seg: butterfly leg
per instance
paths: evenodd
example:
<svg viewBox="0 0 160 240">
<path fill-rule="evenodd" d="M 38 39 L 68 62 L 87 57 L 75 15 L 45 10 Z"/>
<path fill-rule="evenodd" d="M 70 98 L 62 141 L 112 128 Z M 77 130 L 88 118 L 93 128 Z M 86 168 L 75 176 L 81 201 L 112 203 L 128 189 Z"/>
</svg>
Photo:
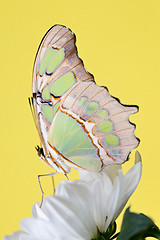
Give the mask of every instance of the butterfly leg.
<svg viewBox="0 0 160 240">
<path fill-rule="evenodd" d="M 55 186 L 54 179 L 54 175 L 51 175 L 52 179 L 53 190 L 53 194 L 54 196 L 56 191 Z M 67 179 L 68 181 L 69 179 L 66 173 L 64 174 Z"/>
<path fill-rule="evenodd" d="M 55 190 L 56 192 L 54 180 L 54 175 L 50 176 L 52 177 L 52 181 L 53 189 L 53 195 L 55 195 Z"/>
<path fill-rule="evenodd" d="M 40 205 L 40 209 L 42 206 L 44 197 L 44 193 L 41 183 L 40 178 L 42 177 L 49 176 L 53 176 L 58 173 L 56 172 L 53 173 L 41 175 L 38 175 L 38 180 L 40 188 L 42 195 L 41 204 Z M 55 185 L 54 187 L 54 193 L 55 191 Z M 54 185 L 54 180 L 53 183 Z"/>
</svg>

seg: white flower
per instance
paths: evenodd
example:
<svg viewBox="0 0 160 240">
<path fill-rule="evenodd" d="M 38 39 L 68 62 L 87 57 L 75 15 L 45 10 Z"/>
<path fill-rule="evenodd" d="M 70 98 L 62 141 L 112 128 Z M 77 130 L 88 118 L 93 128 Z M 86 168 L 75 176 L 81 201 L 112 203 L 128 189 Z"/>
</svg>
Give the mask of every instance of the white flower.
<svg viewBox="0 0 160 240">
<path fill-rule="evenodd" d="M 105 168 L 101 173 L 81 172 L 80 175 L 80 179 L 73 182 L 67 180 L 59 183 L 56 190 L 56 195 L 45 198 L 41 209 L 37 202 L 33 207 L 32 212 L 33 218 L 25 219 L 21 221 L 21 227 L 25 232 L 18 233 L 16 238 L 16 233 L 12 236 L 5 237 L 5 240 L 63 240 L 87 240 L 96 239 L 97 229 L 102 233 L 106 231 L 111 223 L 113 223 L 120 213 L 131 195 L 134 191 L 138 184 L 141 176 L 142 165 L 140 160 L 140 156 L 137 152 L 136 157 L 136 164 L 124 175 L 120 165 L 111 165 Z"/>
</svg>

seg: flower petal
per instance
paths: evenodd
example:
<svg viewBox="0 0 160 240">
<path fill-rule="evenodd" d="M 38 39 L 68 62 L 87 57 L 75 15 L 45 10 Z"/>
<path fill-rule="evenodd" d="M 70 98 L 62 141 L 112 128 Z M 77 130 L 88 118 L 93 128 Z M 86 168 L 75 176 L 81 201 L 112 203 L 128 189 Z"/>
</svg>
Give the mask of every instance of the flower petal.
<svg viewBox="0 0 160 240">
<path fill-rule="evenodd" d="M 58 187 L 57 195 L 64 196 L 65 196 L 65 201 L 67 198 L 70 204 L 71 204 L 72 210 L 79 219 L 80 222 L 81 220 L 81 225 L 83 225 L 83 231 L 80 232 L 85 232 L 86 232 L 85 236 L 87 240 L 88 239 L 87 235 L 86 235 L 88 231 L 90 238 L 93 232 L 95 234 L 97 231 L 95 223 L 93 216 L 93 203 L 92 196 L 90 192 L 89 186 L 87 185 L 82 181 L 75 182 L 63 181 Z"/>
<path fill-rule="evenodd" d="M 88 183 L 90 184 L 99 177 L 99 176 L 104 174 L 108 176 L 111 180 L 113 182 L 118 173 L 118 170 L 122 168 L 121 165 L 122 164 L 112 164 L 105 166 L 105 167 L 102 171 L 98 173 L 94 172 L 90 172 L 82 170 L 79 171 L 79 175 L 81 180 L 83 180 Z"/>
<path fill-rule="evenodd" d="M 110 195 L 110 193 L 112 190 L 112 183 L 110 179 L 106 174 L 102 175 L 95 181 L 93 183 L 90 187 L 91 192 L 92 192 L 94 204 L 94 216 L 98 229 L 102 231 L 103 232 L 105 228 L 106 217 L 108 216 L 108 203 Z"/>
<path fill-rule="evenodd" d="M 33 205 L 32 210 L 32 215 L 35 219 L 36 218 L 47 220 L 49 221 L 49 219 L 42 210 L 42 208 L 40 208 L 40 203 L 35 203 L 37 204 Z"/>
<path fill-rule="evenodd" d="M 112 190 L 110 194 L 107 207 L 108 207 L 108 212 L 107 219 L 105 227 L 105 231 L 106 231 L 110 224 L 113 220 L 114 215 L 116 211 L 120 196 L 121 192 L 120 191 L 120 183 L 118 177 L 117 177 L 114 182 Z"/>
<path fill-rule="evenodd" d="M 4 240 L 36 240 L 30 236 L 26 233 L 25 233 L 22 231 L 18 231 L 16 232 L 15 232 L 11 235 L 4 236 Z"/>
<path fill-rule="evenodd" d="M 117 209 L 114 215 L 114 219 L 112 220 L 115 220 L 121 212 L 126 204 L 128 200 L 135 190 L 140 180 L 142 172 L 142 164 L 141 162 L 137 162 L 124 176 L 122 172 L 119 169 L 119 180 L 121 184 L 121 190 L 122 195 L 120 199 L 119 198 L 119 203 L 117 207 Z M 122 186 L 122 185 L 124 185 L 124 189 Z"/>
<path fill-rule="evenodd" d="M 57 237 L 58 235 L 56 231 L 55 231 L 56 229 L 52 227 L 52 223 L 50 222 L 44 221 L 46 220 L 39 219 L 25 218 L 27 219 L 23 219 L 20 223 L 21 228 L 36 239 L 41 240 L 41 239 L 46 240 L 58 239 Z"/>
</svg>

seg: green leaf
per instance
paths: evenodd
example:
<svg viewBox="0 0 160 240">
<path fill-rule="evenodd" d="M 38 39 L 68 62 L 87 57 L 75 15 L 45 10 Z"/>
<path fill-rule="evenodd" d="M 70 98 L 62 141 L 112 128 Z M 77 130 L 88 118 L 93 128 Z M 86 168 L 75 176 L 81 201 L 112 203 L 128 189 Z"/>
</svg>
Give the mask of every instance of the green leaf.
<svg viewBox="0 0 160 240">
<path fill-rule="evenodd" d="M 138 214 L 134 213 L 129 211 L 129 209 L 128 207 L 124 215 L 121 228 L 121 231 L 117 239 L 118 240 L 142 240 L 146 238 L 147 237 L 152 237 L 156 238 L 160 240 L 160 231 L 159 229 L 150 218 L 143 214 L 142 213 Z"/>
</svg>

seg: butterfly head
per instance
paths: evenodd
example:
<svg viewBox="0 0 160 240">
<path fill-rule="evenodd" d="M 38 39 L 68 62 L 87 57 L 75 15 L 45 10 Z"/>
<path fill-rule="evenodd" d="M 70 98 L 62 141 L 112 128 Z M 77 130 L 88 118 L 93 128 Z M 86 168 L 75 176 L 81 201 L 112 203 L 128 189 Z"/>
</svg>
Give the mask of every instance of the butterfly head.
<svg viewBox="0 0 160 240">
<path fill-rule="evenodd" d="M 38 156 L 42 159 L 46 158 L 45 157 L 44 153 L 43 148 L 42 148 L 37 145 L 35 148 L 37 150 Z"/>
</svg>

